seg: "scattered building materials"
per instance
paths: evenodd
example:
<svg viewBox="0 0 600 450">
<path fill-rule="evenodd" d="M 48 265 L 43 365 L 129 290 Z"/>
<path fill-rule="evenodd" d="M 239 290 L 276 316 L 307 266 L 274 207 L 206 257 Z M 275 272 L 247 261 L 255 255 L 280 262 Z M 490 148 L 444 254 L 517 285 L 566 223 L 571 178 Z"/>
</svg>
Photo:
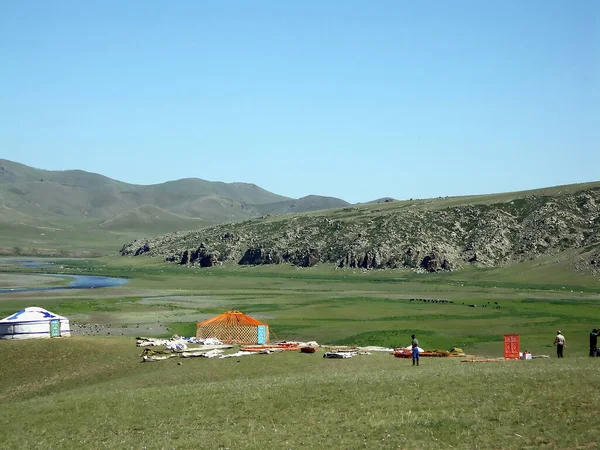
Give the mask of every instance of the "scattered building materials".
<svg viewBox="0 0 600 450">
<path fill-rule="evenodd" d="M 286 341 L 269 344 L 258 344 L 242 346 L 239 351 L 229 354 L 223 354 L 223 349 L 233 348 L 232 344 L 223 344 L 223 339 L 214 337 L 200 337 L 186 338 L 175 335 L 169 339 L 161 339 L 140 337 L 136 338 L 137 345 L 146 347 L 141 356 L 144 361 L 158 361 L 178 357 L 184 358 L 197 357 L 212 358 L 217 357 L 221 359 L 235 357 L 248 356 L 254 354 L 270 354 L 288 351 L 298 351 L 305 353 L 312 354 L 319 350 L 320 346 L 317 342 L 313 341 L 306 342 Z M 517 358 L 507 358 L 506 354 L 511 354 L 520 343 L 519 335 L 505 335 L 505 346 L 505 358 L 490 358 L 468 355 L 460 348 L 453 348 L 449 351 L 443 350 L 424 350 L 418 346 L 419 356 L 428 357 L 463 357 L 462 362 L 495 362 L 520 359 L 527 360 L 539 358 L 549 358 L 549 355 L 532 355 L 529 351 L 517 353 Z M 347 359 L 359 355 L 370 355 L 374 352 L 388 353 L 400 358 L 412 358 L 412 346 L 404 347 L 394 349 L 377 346 L 367 346 L 361 347 L 342 345 L 335 346 L 322 346 L 327 350 L 322 357 L 330 359 Z M 246 330 L 242 330 L 241 334 L 235 334 L 239 323 L 247 320 L 241 317 L 248 317 L 237 311 L 230 311 L 218 317 L 226 316 L 235 320 L 232 327 L 230 337 L 232 341 L 240 338 Z M 217 321 L 215 326 L 221 326 L 227 330 L 227 322 Z M 147 347 L 164 345 L 166 350 L 155 350 Z M 188 344 L 199 343 L 198 347 L 190 348 Z M 240 325 L 241 329 L 247 325 Z"/>
<path fill-rule="evenodd" d="M 204 357 L 208 358 L 221 355 L 223 352 L 223 350 L 214 349 L 212 350 L 192 350 L 188 351 L 176 352 L 178 356 L 183 358 L 198 357 Z"/>
<path fill-rule="evenodd" d="M 519 359 L 520 355 L 520 336 L 516 334 L 504 334 L 504 357 L 507 359 Z"/>
<path fill-rule="evenodd" d="M 519 359 L 524 360 L 531 360 L 533 359 L 533 355 L 528 351 L 524 352 L 520 352 L 519 355 Z"/>
<path fill-rule="evenodd" d="M 410 345 L 406 347 L 401 347 L 393 350 L 396 351 L 401 351 L 406 350 L 410 352 L 412 356 L 412 346 Z M 426 351 L 423 348 L 419 347 L 417 347 L 419 354 L 421 354 Z"/>
<path fill-rule="evenodd" d="M 67 337 L 71 336 L 69 319 L 51 312 L 39 307 L 28 307 L 17 312 L 12 315 L 0 320 L 0 339 L 21 339 L 44 338 Z"/>
<path fill-rule="evenodd" d="M 394 350 L 393 348 L 389 348 L 377 346 L 366 346 L 364 347 L 358 347 L 356 348 L 360 351 L 373 352 L 380 352 L 384 353 L 393 354 Z"/>
<path fill-rule="evenodd" d="M 219 357 L 223 354 L 223 350 L 218 349 L 215 349 L 204 352 L 183 352 L 180 357 L 184 357 L 184 358 L 192 356 L 197 356 L 207 358 Z"/>
<path fill-rule="evenodd" d="M 273 349 L 277 349 L 281 351 L 299 351 L 300 347 L 298 343 L 292 342 L 286 342 L 284 343 L 275 344 L 269 345 L 255 345 L 245 346 L 241 348 L 242 351 L 255 352 L 260 352 L 264 350 Z"/>
<path fill-rule="evenodd" d="M 201 338 L 192 337 L 188 338 L 181 338 L 184 339 L 190 343 L 194 344 L 209 345 L 220 345 L 224 344 L 219 339 L 215 338 L 207 338 L 205 339 Z"/>
<path fill-rule="evenodd" d="M 189 339 L 175 335 L 171 338 L 167 339 L 159 338 L 137 337 L 136 340 L 136 344 L 138 347 L 151 346 L 165 346 L 167 350 L 174 350 L 181 351 L 189 349 L 194 350 L 226 349 L 233 348 L 233 345 L 228 344 L 224 344 L 219 340 L 215 338 L 204 339 L 198 340 L 194 338 Z M 200 347 L 189 347 L 193 343 L 197 343 Z"/>
<path fill-rule="evenodd" d="M 168 343 L 166 346 L 166 350 L 168 350 L 183 351 L 188 349 L 187 344 L 182 340 L 176 340 L 178 341 L 173 341 Z"/>
<path fill-rule="evenodd" d="M 463 362 L 470 362 L 474 363 L 483 362 L 501 362 L 514 360 L 515 359 L 497 358 L 474 358 L 472 359 L 464 359 L 460 361 Z"/>
<path fill-rule="evenodd" d="M 450 355 L 448 356 L 457 357 L 462 357 L 466 356 L 466 354 L 462 348 L 459 348 L 455 347 L 450 350 Z"/>
<path fill-rule="evenodd" d="M 201 350 L 222 349 L 230 349 L 234 347 L 233 345 L 227 344 L 222 344 L 218 345 L 201 345 L 197 347 L 187 347 L 192 350 L 196 349 Z"/>
<path fill-rule="evenodd" d="M 302 342 L 300 341 L 301 342 L 296 342 L 301 348 L 304 347 L 312 347 L 318 349 L 319 349 L 320 345 L 315 341 Z"/>
<path fill-rule="evenodd" d="M 356 351 L 329 351 L 324 353 L 323 358 L 336 359 L 346 359 L 351 358 L 360 354 Z"/>
<path fill-rule="evenodd" d="M 420 348 L 419 349 L 419 357 L 447 357 L 451 356 L 450 352 L 443 350 L 430 350 L 426 351 Z M 393 351 L 394 356 L 400 358 L 412 358 L 412 351 L 408 348 L 400 348 Z"/>
<path fill-rule="evenodd" d="M 355 346 L 341 345 L 324 345 L 326 346 L 322 346 L 332 352 L 341 351 L 356 351 L 359 349 Z"/>
<path fill-rule="evenodd" d="M 305 346 L 307 347 L 300 347 L 300 352 L 305 353 L 312 354 L 316 352 L 317 350 L 317 348 L 315 347 L 311 347 Z"/>
<path fill-rule="evenodd" d="M 223 343 L 232 344 L 269 344 L 269 329 L 268 325 L 259 321 L 236 310 L 231 310 L 222 314 L 198 323 L 197 326 L 196 339 L 217 338 Z"/>
<path fill-rule="evenodd" d="M 136 337 L 136 344 L 138 347 L 143 346 L 162 346 L 167 345 L 170 341 L 170 339 L 149 338 L 147 337 Z"/>
<path fill-rule="evenodd" d="M 282 349 L 283 348 L 266 348 L 259 351 L 258 354 L 267 354 L 280 353 L 286 350 Z"/>
<path fill-rule="evenodd" d="M 257 352 L 240 351 L 230 354 L 221 355 L 219 358 L 221 359 L 235 357 L 240 357 L 244 356 L 255 355 L 260 354 Z"/>
<path fill-rule="evenodd" d="M 151 349 L 147 347 L 143 351 L 141 355 L 143 362 L 151 362 L 164 360 L 180 356 L 176 353 L 171 351 L 155 350 Z"/>
<path fill-rule="evenodd" d="M 187 351 L 161 350 L 157 350 L 146 347 L 141 354 L 143 362 L 148 362 L 159 361 L 178 357 L 183 358 L 200 357 L 209 358 L 221 356 L 224 350 L 219 349 L 195 349 Z"/>
<path fill-rule="evenodd" d="M 253 345 L 245 346 L 240 349 L 243 351 L 249 351 L 253 352 L 266 353 L 286 351 L 299 351 L 306 353 L 313 353 L 319 349 L 319 344 L 314 341 L 305 342 L 291 341 L 284 341 L 279 343 L 260 345 Z"/>
</svg>

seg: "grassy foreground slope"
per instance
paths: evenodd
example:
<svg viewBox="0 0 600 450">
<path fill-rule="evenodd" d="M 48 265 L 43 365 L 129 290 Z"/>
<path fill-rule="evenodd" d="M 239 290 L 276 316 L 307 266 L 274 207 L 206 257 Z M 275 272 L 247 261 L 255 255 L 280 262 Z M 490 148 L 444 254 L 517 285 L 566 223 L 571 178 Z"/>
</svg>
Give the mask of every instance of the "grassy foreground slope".
<svg viewBox="0 0 600 450">
<path fill-rule="evenodd" d="M 3 447 L 18 449 L 52 448 L 71 449 L 92 448 L 205 449 L 430 448 L 596 448 L 597 406 L 600 402 L 597 361 L 585 357 L 555 360 L 514 361 L 482 364 L 461 362 L 456 359 L 428 359 L 415 369 L 406 361 L 387 355 L 363 355 L 350 360 L 325 360 L 317 353 L 313 355 L 294 353 L 214 360 L 201 359 L 140 363 L 139 352 L 131 338 L 73 338 L 32 342 L 0 342 L 5 363 L 0 374 L 0 393 L 6 406 L 0 412 L 0 437 Z"/>
<path fill-rule="evenodd" d="M 0 440 L 2 447 L 18 449 L 54 448 L 69 449 L 92 448 L 205 449 L 440 448 L 596 448 L 597 408 L 600 403 L 599 358 L 587 358 L 588 331 L 600 325 L 600 284 L 597 277 L 561 266 L 561 255 L 498 269 L 470 268 L 459 272 L 428 274 L 404 270 L 361 271 L 324 265 L 301 269 L 288 265 L 249 267 L 226 265 L 206 269 L 170 265 L 156 258 L 109 258 L 57 261 L 51 272 L 129 277 L 130 283 L 116 288 L 0 294 L 0 317 L 27 306 L 38 305 L 69 317 L 73 325 L 101 325 L 87 328 L 94 336 L 23 342 L 1 341 L 0 395 L 5 406 L 0 411 Z M 265 321 L 281 339 L 315 339 L 321 343 L 405 346 L 414 331 L 425 349 L 461 346 L 471 354 L 501 356 L 503 333 L 520 333 L 522 349 L 553 356 L 552 340 L 557 327 L 567 336 L 566 358 L 466 364 L 455 358 L 424 358 L 420 367 L 413 368 L 409 361 L 384 354 L 362 355 L 349 360 L 327 360 L 316 354 L 291 353 L 223 359 L 181 359 L 142 364 L 133 336 L 155 330 L 164 335 L 193 333 L 197 321 L 234 307 Z M 45 282 L 37 272 L 5 264 L 0 275 L 0 287 L 22 287 Z M 454 303 L 411 302 L 410 298 L 447 299 Z"/>
</svg>

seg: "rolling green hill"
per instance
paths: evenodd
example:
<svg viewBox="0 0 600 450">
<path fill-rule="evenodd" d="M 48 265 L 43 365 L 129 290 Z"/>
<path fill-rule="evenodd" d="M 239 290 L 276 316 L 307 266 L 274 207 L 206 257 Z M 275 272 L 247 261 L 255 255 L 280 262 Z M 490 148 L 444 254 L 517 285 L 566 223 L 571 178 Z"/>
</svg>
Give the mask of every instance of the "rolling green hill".
<svg viewBox="0 0 600 450">
<path fill-rule="evenodd" d="M 97 226 L 102 229 L 113 231 L 130 231 L 138 228 L 142 228 L 148 232 L 152 232 L 153 226 L 158 232 L 166 227 L 174 229 L 188 229 L 201 228 L 207 225 L 207 222 L 198 219 L 177 214 L 155 206 L 146 205 L 138 207 L 126 212 L 118 214 L 108 219 L 103 219 L 97 222 Z"/>
<path fill-rule="evenodd" d="M 145 205 L 154 206 L 169 210 L 174 209 L 186 212 L 186 206 L 204 197 L 226 199 L 239 205 L 246 203 L 249 207 L 245 209 L 240 208 L 240 217 L 252 217 L 251 205 L 279 202 L 290 199 L 266 191 L 253 184 L 211 182 L 198 179 L 184 179 L 156 185 L 143 186 L 124 183 L 99 175 L 78 170 L 60 171 L 51 171 L 36 169 L 6 160 L 0 160 L 0 201 L 6 206 L 22 212 L 41 216 L 106 218 Z M 198 209 L 190 208 L 188 216 L 200 218 Z M 216 216 L 216 210 L 209 213 Z"/>
<path fill-rule="evenodd" d="M 212 223 L 251 218 L 267 212 L 277 214 L 293 210 L 297 204 L 303 212 L 347 205 L 345 201 L 328 197 L 311 196 L 298 200 L 292 199 L 269 192 L 253 184 L 213 182 L 195 178 L 181 179 L 160 184 L 143 186 L 124 183 L 104 176 L 79 170 L 51 171 L 36 169 L 0 158 L 0 205 L 37 217 L 72 218 L 109 218 L 142 206 L 152 206 Z"/>
<path fill-rule="evenodd" d="M 0 254 L 41 254 L 48 255 L 105 254 L 115 252 L 126 240 L 168 232 L 195 229 L 214 224 L 251 219 L 266 214 L 279 214 L 294 211 L 310 211 L 348 205 L 345 201 L 328 197 L 312 196 L 297 200 L 269 192 L 253 184 L 213 182 L 194 178 L 182 179 L 148 186 L 128 184 L 100 175 L 79 170 L 51 171 L 38 169 L 0 158 Z"/>
</svg>

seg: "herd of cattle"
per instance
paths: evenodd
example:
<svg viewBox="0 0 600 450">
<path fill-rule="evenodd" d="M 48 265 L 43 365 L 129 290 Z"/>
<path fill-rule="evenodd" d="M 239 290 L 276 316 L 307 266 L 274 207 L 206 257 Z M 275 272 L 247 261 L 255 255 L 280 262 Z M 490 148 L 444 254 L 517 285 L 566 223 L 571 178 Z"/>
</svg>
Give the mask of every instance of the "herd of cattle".
<svg viewBox="0 0 600 450">
<path fill-rule="evenodd" d="M 453 304 L 454 302 L 453 300 L 439 299 L 430 299 L 416 298 L 412 298 L 408 300 L 411 302 L 438 303 L 448 303 Z M 500 307 L 497 301 L 494 301 L 493 304 L 494 309 L 500 309 Z M 488 300 L 487 304 L 482 304 L 481 306 L 483 307 L 487 307 L 488 305 L 492 306 L 492 305 Z M 478 305 L 474 304 L 470 304 L 467 306 L 471 307 L 475 307 Z"/>
<path fill-rule="evenodd" d="M 416 299 L 412 298 L 411 297 L 410 302 L 417 301 L 431 303 L 454 303 L 454 301 L 442 299 L 424 299 L 418 298 Z"/>
</svg>

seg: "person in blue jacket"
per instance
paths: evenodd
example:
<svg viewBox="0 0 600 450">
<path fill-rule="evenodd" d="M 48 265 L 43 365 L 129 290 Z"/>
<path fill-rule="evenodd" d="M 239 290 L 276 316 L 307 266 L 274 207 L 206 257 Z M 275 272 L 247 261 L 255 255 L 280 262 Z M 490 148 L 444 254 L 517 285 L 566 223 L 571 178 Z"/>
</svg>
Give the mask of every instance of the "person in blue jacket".
<svg viewBox="0 0 600 450">
<path fill-rule="evenodd" d="M 418 341 L 415 334 L 411 334 L 412 341 L 412 345 L 411 343 L 412 349 L 412 357 L 413 365 L 419 366 L 419 356 L 418 345 Z"/>
</svg>

